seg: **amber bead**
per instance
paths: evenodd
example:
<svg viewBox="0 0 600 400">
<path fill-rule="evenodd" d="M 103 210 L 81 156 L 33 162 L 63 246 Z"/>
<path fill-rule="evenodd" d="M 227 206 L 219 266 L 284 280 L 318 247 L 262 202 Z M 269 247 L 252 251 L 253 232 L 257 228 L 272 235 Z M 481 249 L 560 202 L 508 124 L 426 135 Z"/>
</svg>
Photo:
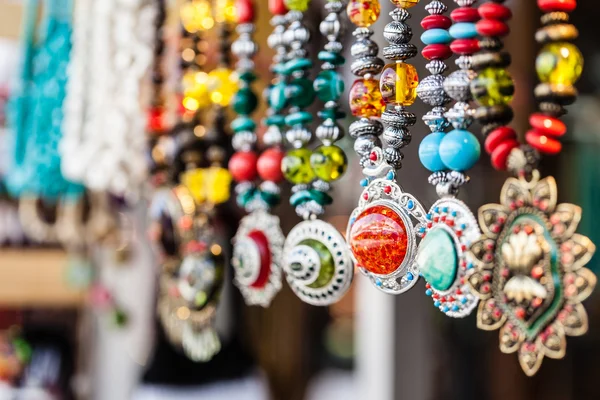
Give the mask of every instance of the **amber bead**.
<svg viewBox="0 0 600 400">
<path fill-rule="evenodd" d="M 356 80 L 352 86 L 349 93 L 349 103 L 352 114 L 357 117 L 364 117 L 368 118 L 375 117 L 380 117 L 385 108 L 385 103 L 383 100 L 379 87 L 379 82 L 374 79 L 361 79 Z"/>
<path fill-rule="evenodd" d="M 417 95 L 416 93 L 419 82 L 418 74 L 416 69 L 413 65 L 403 62 L 385 65 L 380 78 L 380 90 L 384 101 L 389 104 L 400 106 L 410 106 L 415 102 Z"/>
<path fill-rule="evenodd" d="M 348 4 L 347 11 L 348 16 L 352 23 L 360 27 L 368 27 L 375 23 L 379 17 L 380 13 L 380 5 L 379 0 L 352 0 Z"/>
<path fill-rule="evenodd" d="M 408 8 L 410 8 L 418 4 L 420 0 L 391 0 L 392 3 L 399 7 L 407 9 Z"/>
</svg>

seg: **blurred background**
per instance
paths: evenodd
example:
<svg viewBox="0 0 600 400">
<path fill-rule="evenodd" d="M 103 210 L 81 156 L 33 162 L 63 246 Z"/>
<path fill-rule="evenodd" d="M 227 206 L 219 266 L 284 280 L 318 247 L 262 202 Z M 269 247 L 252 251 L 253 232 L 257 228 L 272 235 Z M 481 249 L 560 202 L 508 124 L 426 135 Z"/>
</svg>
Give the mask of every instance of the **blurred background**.
<svg viewBox="0 0 600 400">
<path fill-rule="evenodd" d="M 476 330 L 475 315 L 459 320 L 447 318 L 433 308 L 421 281 L 411 292 L 396 297 L 377 292 L 359 273 L 344 300 L 329 308 L 317 308 L 301 303 L 286 286 L 268 309 L 245 306 L 238 291 L 227 284 L 217 319 L 224 349 L 209 363 L 195 364 L 168 343 L 155 315 L 157 265 L 145 233 L 147 202 L 142 199 L 120 211 L 130 227 L 130 257 L 117 261 L 111 251 L 98 245 L 87 264 L 56 246 L 37 243 L 23 235 L 14 201 L 5 194 L 0 199 L 0 376 L 0 399 L 52 399 L 147 400 L 162 399 L 389 400 L 585 400 L 600 399 L 600 387 L 595 380 L 600 374 L 600 303 L 596 294 L 585 303 L 591 323 L 588 335 L 569 339 L 566 359 L 545 361 L 538 375 L 528 379 L 521 371 L 516 356 L 499 353 L 497 333 Z M 542 173 L 558 178 L 560 201 L 578 203 L 585 210 L 580 232 L 600 244 L 600 156 L 600 48 L 597 41 L 600 4 L 581 0 L 572 20 L 581 32 L 577 44 L 587 60 L 579 86 L 581 96 L 565 118 L 570 128 L 562 156 L 543 160 Z M 540 20 L 535 2 L 507 1 L 514 13 L 507 45 L 513 56 L 512 74 L 516 82 L 514 126 L 524 133 L 529 112 L 535 109 L 532 92 L 537 79 L 533 68 L 537 50 L 533 37 Z M 4 126 L 3 108 L 18 67 L 23 4 L 16 0 L 0 0 L 0 126 Z M 349 171 L 335 186 L 335 202 L 325 217 L 342 231 L 359 195 L 361 172 L 349 136 L 339 142 L 351 157 Z M 408 148 L 398 182 L 428 207 L 436 200 L 435 189 L 427 184 L 427 173 L 416 157 L 418 142 L 426 133 L 426 127 L 419 122 L 413 130 L 414 143 Z M 462 189 L 460 197 L 474 210 L 484 203 L 497 202 L 504 175 L 492 169 L 484 155 L 478 166 L 471 171 L 471 183 Z M 260 71 L 266 71 L 272 55 L 265 42 L 270 30 L 267 0 L 258 0 L 257 39 L 261 47 L 257 61 Z M 91 280 L 109 288 L 118 305 L 106 310 L 89 307 L 94 285 L 82 284 Z M 293 209 L 284 202 L 275 212 L 281 217 L 284 232 L 288 232 L 298 221 Z M 314 33 L 323 15 L 323 0 L 313 0 L 307 19 Z M 227 207 L 224 228 L 234 234 L 241 212 L 232 201 Z M 420 37 L 418 22 L 426 14 L 422 6 L 413 7 L 414 39 Z M 316 54 L 324 42 L 316 34 L 310 54 Z M 380 33 L 388 19 L 385 12 L 373 29 Z M 7 133 L 0 127 L 0 149 L 6 149 Z M 589 266 L 597 275 L 600 271 L 596 256 Z M 427 109 L 418 101 L 414 112 L 422 115 Z M 354 78 L 346 69 L 346 91 Z M 422 59 L 414 61 L 420 71 L 425 71 Z M 391 3 L 382 0 L 383 9 L 391 10 Z M 0 167 L 8 157 L 0 155 Z M 352 39 L 348 29 L 346 43 Z"/>
</svg>

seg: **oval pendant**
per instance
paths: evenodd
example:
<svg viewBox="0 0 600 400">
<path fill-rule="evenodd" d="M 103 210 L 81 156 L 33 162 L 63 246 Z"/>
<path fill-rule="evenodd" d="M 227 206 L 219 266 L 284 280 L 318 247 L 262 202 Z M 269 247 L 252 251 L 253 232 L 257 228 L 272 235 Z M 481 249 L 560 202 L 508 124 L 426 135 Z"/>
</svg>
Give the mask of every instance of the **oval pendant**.
<svg viewBox="0 0 600 400">
<path fill-rule="evenodd" d="M 263 210 L 256 210 L 242 219 L 237 232 L 233 240 L 234 244 L 232 262 L 234 269 L 234 283 L 240 290 L 247 304 L 268 307 L 274 297 L 280 291 L 282 278 L 281 265 L 282 250 L 285 238 L 281 231 L 279 218 Z"/>
<path fill-rule="evenodd" d="M 338 301 L 348 291 L 354 275 L 354 267 L 344 238 L 335 227 L 321 220 L 303 221 L 294 227 L 287 236 L 284 247 L 284 253 L 283 266 L 287 281 L 294 292 L 301 300 L 311 305 L 322 306 L 330 305 Z"/>
<path fill-rule="evenodd" d="M 473 267 L 471 256 L 468 251 L 470 244 L 482 235 L 474 215 L 462 201 L 452 197 L 439 199 L 430 209 L 426 217 L 427 221 L 425 237 L 420 242 L 416 259 L 421 276 L 426 280 L 426 294 L 432 297 L 435 307 L 450 317 L 460 318 L 469 315 L 477 305 L 479 298 L 473 294 L 466 280 Z"/>
<path fill-rule="evenodd" d="M 500 350 L 506 353 L 518 352 L 520 365 L 528 376 L 534 375 L 539 369 L 545 356 L 557 359 L 564 357 L 566 349 L 566 336 L 580 336 L 588 330 L 587 314 L 581 302 L 590 295 L 596 285 L 596 277 L 586 266 L 595 251 L 595 245 L 586 237 L 575 233 L 582 214 L 581 208 L 572 204 L 557 204 L 557 187 L 553 176 L 539 180 L 539 171 L 534 171 L 532 180 L 510 178 L 505 182 L 501 194 L 501 204 L 488 204 L 479 209 L 479 221 L 483 235 L 471 245 L 475 268 L 468 281 L 475 292 L 482 300 L 479 305 L 477 321 L 479 329 L 490 330 L 500 329 Z"/>
</svg>

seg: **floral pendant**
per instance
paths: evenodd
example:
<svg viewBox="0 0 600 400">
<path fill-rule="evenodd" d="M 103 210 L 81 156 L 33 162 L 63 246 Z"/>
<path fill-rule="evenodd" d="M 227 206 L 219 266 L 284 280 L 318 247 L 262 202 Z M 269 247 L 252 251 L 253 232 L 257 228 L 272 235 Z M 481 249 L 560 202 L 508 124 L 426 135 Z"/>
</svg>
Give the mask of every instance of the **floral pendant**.
<svg viewBox="0 0 600 400">
<path fill-rule="evenodd" d="M 241 292 L 247 304 L 268 307 L 274 297 L 281 288 L 282 274 L 281 267 L 282 249 L 285 238 L 281 230 L 279 218 L 263 210 L 256 210 L 242 219 L 233 241 L 234 246 L 232 262 L 234 269 L 234 282 Z"/>
<path fill-rule="evenodd" d="M 335 227 L 323 221 L 316 219 L 302 222 L 294 227 L 289 233 L 285 242 L 283 266 L 287 281 L 294 293 L 303 301 L 311 305 L 322 306 L 330 305 L 340 300 L 350 287 L 354 274 L 354 267 L 344 238 Z"/>
<path fill-rule="evenodd" d="M 595 251 L 595 245 L 586 237 L 575 233 L 582 215 L 581 207 L 571 204 L 557 204 L 557 187 L 554 177 L 548 177 L 540 180 L 538 171 L 534 170 L 530 181 L 523 177 L 507 179 L 502 190 L 499 204 L 488 204 L 479 209 L 479 221 L 484 236 L 472 244 L 471 251 L 475 261 L 474 273 L 469 277 L 469 283 L 482 300 L 479 306 L 477 322 L 479 328 L 485 330 L 500 330 L 500 350 L 505 353 L 518 352 L 519 362 L 526 375 L 533 376 L 539 369 L 545 356 L 556 359 L 564 358 L 566 348 L 566 336 L 581 336 L 588 330 L 587 313 L 582 303 L 592 292 L 596 283 L 596 276 L 586 266 Z"/>
<path fill-rule="evenodd" d="M 425 234 L 427 221 L 425 209 L 411 194 L 405 193 L 395 181 L 395 175 L 391 166 L 385 162 L 382 150 L 375 147 L 370 156 L 370 164 L 363 169 L 363 173 L 368 177 L 360 183 L 365 186 L 357 208 L 352 212 L 347 230 L 348 242 L 355 262 L 361 272 L 368 276 L 372 283 L 382 291 L 393 294 L 400 294 L 412 288 L 418 280 L 419 272 L 416 262 L 417 238 Z"/>
<path fill-rule="evenodd" d="M 426 281 L 426 294 L 432 297 L 435 307 L 450 317 L 460 318 L 470 315 L 477 305 L 479 298 L 473 294 L 466 279 L 473 270 L 472 256 L 468 251 L 470 245 L 482 235 L 475 218 L 469 208 L 461 201 L 453 197 L 447 197 L 439 200 L 431 207 L 429 212 L 426 216 L 427 224 L 424 238 L 420 242 L 416 260 L 420 274 Z"/>
</svg>

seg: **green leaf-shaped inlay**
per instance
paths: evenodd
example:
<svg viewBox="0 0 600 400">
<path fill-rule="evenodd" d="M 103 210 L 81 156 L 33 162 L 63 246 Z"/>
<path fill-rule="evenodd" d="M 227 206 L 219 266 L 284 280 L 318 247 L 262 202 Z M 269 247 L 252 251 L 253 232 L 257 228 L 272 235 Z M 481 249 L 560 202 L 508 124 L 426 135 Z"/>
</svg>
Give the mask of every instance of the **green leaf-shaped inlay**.
<svg viewBox="0 0 600 400">
<path fill-rule="evenodd" d="M 456 278 L 458 267 L 458 257 L 454 241 L 449 232 L 442 228 L 433 228 L 425 237 L 420 244 L 417 259 L 421 274 L 425 279 L 435 290 L 444 291 L 449 290 Z"/>
</svg>

